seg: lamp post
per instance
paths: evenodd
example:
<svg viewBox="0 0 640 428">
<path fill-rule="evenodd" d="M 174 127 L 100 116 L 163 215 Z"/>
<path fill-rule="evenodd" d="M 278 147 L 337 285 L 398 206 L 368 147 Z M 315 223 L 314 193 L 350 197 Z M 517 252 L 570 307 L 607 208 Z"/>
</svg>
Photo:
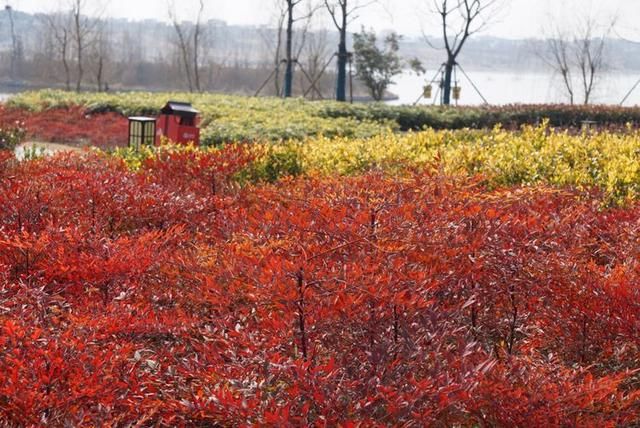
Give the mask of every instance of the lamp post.
<svg viewBox="0 0 640 428">
<path fill-rule="evenodd" d="M 129 117 L 129 135 L 128 146 L 135 149 L 137 151 L 144 145 L 152 146 L 155 142 L 156 132 L 156 119 L 148 117 Z"/>
</svg>

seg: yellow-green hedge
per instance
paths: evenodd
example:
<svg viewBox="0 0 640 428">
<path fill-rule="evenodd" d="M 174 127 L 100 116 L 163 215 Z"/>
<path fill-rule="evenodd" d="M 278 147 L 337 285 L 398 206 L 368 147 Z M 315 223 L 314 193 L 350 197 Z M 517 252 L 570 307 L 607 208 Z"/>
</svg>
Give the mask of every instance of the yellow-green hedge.
<svg viewBox="0 0 640 428">
<path fill-rule="evenodd" d="M 545 124 L 539 127 L 528 126 L 517 132 L 503 130 L 499 127 L 489 131 L 437 131 L 431 130 L 415 133 L 397 134 L 389 132 L 371 138 L 317 137 L 278 143 L 271 142 L 251 145 L 251 150 L 255 150 L 257 159 L 242 175 L 242 179 L 254 181 L 273 181 L 283 176 L 304 174 L 351 175 L 378 168 L 390 174 L 401 174 L 416 168 L 433 168 L 452 175 L 484 176 L 489 183 L 496 186 L 529 185 L 544 183 L 561 186 L 573 186 L 583 189 L 595 187 L 602 189 L 612 201 L 620 203 L 640 197 L 640 131 L 584 133 L 577 135 L 551 129 Z M 153 155 L 153 150 L 148 149 L 140 155 L 128 149 L 117 152 L 133 167 L 139 164 L 141 158 Z"/>
<path fill-rule="evenodd" d="M 366 139 L 332 138 L 311 138 L 299 143 L 291 142 L 275 146 L 271 151 L 279 151 L 281 159 L 286 151 L 291 158 L 294 152 L 303 172 L 327 174 L 353 174 L 376 168 L 392 173 L 406 171 L 412 168 L 432 167 L 440 169 L 449 174 L 482 175 L 493 185 L 530 185 L 541 183 L 563 186 L 573 186 L 583 189 L 597 187 L 603 190 L 616 202 L 622 202 L 626 199 L 637 199 L 640 194 L 640 131 L 629 129 L 625 132 L 607 132 L 573 135 L 551 129 L 545 124 L 539 127 L 525 127 L 519 132 L 506 131 L 498 127 L 489 131 L 427 131 L 400 135 L 391 133 Z"/>
</svg>

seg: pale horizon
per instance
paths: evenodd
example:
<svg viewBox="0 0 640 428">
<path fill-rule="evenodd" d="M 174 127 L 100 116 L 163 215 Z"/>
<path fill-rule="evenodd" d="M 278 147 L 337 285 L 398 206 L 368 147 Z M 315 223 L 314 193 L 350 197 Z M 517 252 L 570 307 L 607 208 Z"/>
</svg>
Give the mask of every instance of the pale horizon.
<svg viewBox="0 0 640 428">
<path fill-rule="evenodd" d="M 640 41 L 640 28 L 635 21 L 635 17 L 640 16 L 640 0 L 612 0 L 604 4 L 598 1 L 558 0 L 505 0 L 505 8 L 495 20 L 480 34 L 511 39 L 544 38 L 543 30 L 552 20 L 563 26 L 572 25 L 576 9 L 581 8 L 604 25 L 615 18 L 617 23 L 615 36 Z M 358 19 L 350 26 L 354 32 L 362 26 L 380 31 L 394 30 L 408 36 L 418 36 L 422 34 L 438 35 L 440 30 L 433 14 L 427 13 L 431 2 L 427 0 L 383 0 L 360 13 Z M 205 5 L 205 19 L 220 19 L 231 25 L 269 26 L 275 24 L 275 9 L 273 0 L 208 0 Z M 106 4 L 104 16 L 140 21 L 148 19 L 169 22 L 167 0 L 89 0 L 86 5 L 89 12 L 100 4 Z M 65 0 L 3 0 L 4 5 L 9 4 L 16 10 L 31 13 L 47 13 L 64 9 Z M 185 20 L 194 20 L 197 8 L 197 0 L 181 0 L 178 4 L 179 18 Z M 327 18 L 320 15 L 316 21 L 318 27 L 331 27 Z"/>
</svg>

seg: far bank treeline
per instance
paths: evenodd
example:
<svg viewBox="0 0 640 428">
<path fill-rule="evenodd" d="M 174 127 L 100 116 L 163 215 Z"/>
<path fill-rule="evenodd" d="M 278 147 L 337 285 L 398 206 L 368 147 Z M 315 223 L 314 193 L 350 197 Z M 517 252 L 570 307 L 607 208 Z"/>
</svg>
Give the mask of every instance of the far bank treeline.
<svg viewBox="0 0 640 428">
<path fill-rule="evenodd" d="M 544 105 L 521 105 L 447 108 L 439 106 L 393 106 L 382 104 L 348 104 L 329 101 L 311 102 L 301 99 L 258 98 L 213 94 L 161 93 L 76 93 L 47 90 L 19 94 L 6 103 L 6 109 L 21 110 L 27 113 L 80 108 L 89 116 L 113 111 L 123 116 L 156 114 L 168 99 L 178 99 L 190 102 L 202 112 L 203 143 L 208 146 L 230 142 L 301 139 L 312 136 L 365 138 L 378 135 L 383 132 L 399 132 L 416 131 L 429 128 L 438 129 L 479 129 L 492 128 L 498 125 L 508 129 L 517 129 L 524 125 L 536 125 L 547 119 L 550 126 L 562 128 L 581 128 L 586 121 L 592 126 L 608 128 L 622 128 L 628 125 L 637 126 L 640 122 L 640 107 Z M 122 142 L 126 142 L 126 135 L 122 134 Z"/>
</svg>

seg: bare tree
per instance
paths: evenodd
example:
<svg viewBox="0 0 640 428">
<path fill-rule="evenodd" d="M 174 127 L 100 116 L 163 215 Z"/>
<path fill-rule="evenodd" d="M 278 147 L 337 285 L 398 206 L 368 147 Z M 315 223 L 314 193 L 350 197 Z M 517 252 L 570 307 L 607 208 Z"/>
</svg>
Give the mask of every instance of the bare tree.
<svg viewBox="0 0 640 428">
<path fill-rule="evenodd" d="M 303 77 L 312 81 L 311 77 L 305 69 L 301 62 L 299 61 L 309 41 L 311 35 L 313 23 L 318 11 L 325 6 L 321 3 L 316 3 L 310 0 L 307 3 L 307 9 L 305 13 L 297 19 L 301 24 L 296 32 L 296 38 L 293 50 L 294 50 L 292 61 L 299 65 L 304 75 Z M 304 83 L 301 83 L 301 88 L 304 88 Z M 303 82 L 301 75 L 301 82 Z"/>
<path fill-rule="evenodd" d="M 284 24 L 286 17 L 286 9 L 281 8 L 279 12 L 277 29 L 276 32 L 276 42 L 274 50 L 274 67 L 275 77 L 274 82 L 276 95 L 281 96 L 280 75 L 280 70 L 282 59 L 282 44 L 283 38 Z"/>
<path fill-rule="evenodd" d="M 31 73 L 36 74 L 41 81 L 51 79 L 55 74 L 53 69 L 57 69 L 58 61 L 58 51 L 54 35 L 45 18 L 39 16 L 37 19 L 39 25 L 34 25 L 31 36 L 34 44 L 39 48 L 31 50 L 31 62 L 29 66 Z"/>
<path fill-rule="evenodd" d="M 272 62 L 274 68 L 268 80 L 273 78 L 275 92 L 278 96 L 291 97 L 293 92 L 294 69 L 304 47 L 312 20 L 319 7 L 313 0 L 273 0 L 273 7 L 276 13 L 274 18 L 275 28 L 266 28 L 261 31 L 260 35 L 268 51 L 272 53 L 268 62 Z M 284 79 L 281 81 L 281 69 L 284 64 L 285 71 Z M 305 3 L 307 7 L 303 12 L 297 13 Z"/>
<path fill-rule="evenodd" d="M 575 95 L 573 84 L 572 69 L 571 65 L 572 61 L 572 43 L 568 36 L 558 27 L 554 36 L 547 39 L 547 46 L 549 58 L 546 62 L 551 65 L 554 70 L 559 73 L 562 79 L 570 104 L 574 105 Z"/>
<path fill-rule="evenodd" d="M 178 45 L 181 55 L 182 62 L 184 67 L 188 85 L 190 92 L 196 91 L 201 92 L 200 73 L 200 55 L 202 34 L 203 30 L 202 25 L 202 19 L 205 5 L 204 0 L 199 0 L 199 7 L 195 23 L 189 24 L 180 22 L 175 11 L 175 4 L 173 1 L 169 3 L 169 15 L 176 33 Z"/>
<path fill-rule="evenodd" d="M 82 16 L 82 12 L 84 5 L 84 0 L 74 0 L 72 10 L 75 48 L 76 50 L 76 65 L 77 69 L 76 80 L 76 91 L 80 93 L 84 71 L 83 62 L 83 55 L 86 43 L 86 39 L 89 35 L 90 31 L 86 18 Z"/>
<path fill-rule="evenodd" d="M 174 8 L 170 7 L 169 12 L 170 18 L 173 24 L 176 33 L 178 45 L 180 52 L 188 84 L 189 91 L 193 92 L 194 89 L 191 69 L 190 50 L 190 46 L 187 40 L 187 36 L 183 27 L 178 20 Z"/>
<path fill-rule="evenodd" d="M 321 30 L 308 33 L 307 42 L 302 53 L 304 56 L 304 61 L 307 72 L 312 83 L 319 81 L 324 71 L 323 69 L 331 54 L 331 51 L 328 46 L 327 34 L 327 30 Z M 309 91 L 311 95 L 311 99 L 316 99 L 316 96 L 321 96 L 320 89 L 316 88 L 316 90 Z"/>
<path fill-rule="evenodd" d="M 541 56 L 562 78 L 563 85 L 570 103 L 574 104 L 576 100 L 576 86 L 580 86 L 583 104 L 588 105 L 592 100 L 593 94 L 597 86 L 599 74 L 605 69 L 605 58 L 606 42 L 615 25 L 615 19 L 613 19 L 598 32 L 599 25 L 593 17 L 584 17 L 579 24 L 572 29 L 566 23 L 562 25 L 556 24 L 552 34 L 547 40 L 546 53 Z"/>
<path fill-rule="evenodd" d="M 504 0 L 433 0 L 434 9 L 439 16 L 441 23 L 444 47 L 447 57 L 444 67 L 445 74 L 443 85 L 443 104 L 450 106 L 453 70 L 457 63 L 457 59 L 468 38 L 485 28 L 504 3 Z"/>
<path fill-rule="evenodd" d="M 324 0 L 324 4 L 335 26 L 339 33 L 338 59 L 337 76 L 336 100 L 341 101 L 346 101 L 347 72 L 348 53 L 347 48 L 347 33 L 348 27 L 357 17 L 356 12 L 361 9 L 377 2 L 374 0 L 362 2 L 357 0 Z"/>
<path fill-rule="evenodd" d="M 70 48 L 71 38 L 71 26 L 70 15 L 63 13 L 58 13 L 54 14 L 45 14 L 44 17 L 53 37 L 64 69 L 65 77 L 65 87 L 67 91 L 71 91 L 71 71 L 68 56 Z"/>
<path fill-rule="evenodd" d="M 105 22 L 101 22 L 96 29 L 96 34 L 95 41 L 92 45 L 91 56 L 93 58 L 94 62 L 93 66 L 95 75 L 95 79 L 98 92 L 103 91 L 108 89 L 108 84 L 105 79 L 108 70 L 108 66 L 111 60 L 111 34 L 107 25 Z"/>
<path fill-rule="evenodd" d="M 299 55 L 303 48 L 306 37 L 311 20 L 318 7 L 309 2 L 307 10 L 302 15 L 296 15 L 295 10 L 304 0 L 283 0 L 287 23 L 286 30 L 286 36 L 285 59 L 286 62 L 284 88 L 284 97 L 291 97 L 293 91 L 294 65 L 297 61 Z M 296 54 L 294 58 L 294 24 L 300 21 L 305 21 L 297 48 Z"/>
<path fill-rule="evenodd" d="M 7 12 L 9 19 L 10 24 L 11 44 L 10 71 L 10 77 L 12 80 L 16 78 L 17 72 L 18 63 L 22 56 L 22 44 L 16 32 L 12 5 L 7 4 L 5 7 L 5 11 Z"/>
<path fill-rule="evenodd" d="M 200 74 L 200 56 L 201 34 L 202 30 L 201 25 L 201 21 L 204 10 L 204 0 L 199 0 L 199 7 L 196 21 L 194 30 L 193 43 L 193 48 L 194 54 L 193 63 L 195 86 L 197 91 L 201 93 Z"/>
<path fill-rule="evenodd" d="M 604 67 L 604 56 L 606 40 L 616 22 L 612 21 L 608 29 L 598 36 L 595 35 L 596 27 L 596 23 L 592 18 L 588 18 L 584 22 L 579 32 L 580 36 L 576 41 L 576 62 L 579 69 L 580 73 L 584 96 L 584 104 L 586 105 L 590 103 L 593 91 L 595 87 L 597 77 Z"/>
<path fill-rule="evenodd" d="M 92 2 L 95 8 L 90 11 L 88 9 L 87 0 L 72 0 L 71 5 L 72 27 L 72 37 L 75 50 L 76 72 L 76 91 L 80 92 L 82 88 L 82 83 L 84 76 L 85 69 L 84 56 L 85 52 L 95 41 L 96 29 L 99 25 L 101 20 L 101 16 L 104 12 L 105 6 L 98 2 Z M 88 16 L 91 11 L 93 16 Z"/>
<path fill-rule="evenodd" d="M 287 11 L 283 0 L 272 0 L 273 8 L 275 14 L 272 18 L 270 24 L 260 29 L 258 33 L 264 45 L 263 53 L 265 54 L 263 62 L 268 68 L 272 67 L 268 78 L 263 85 L 263 88 L 272 78 L 274 86 L 274 93 L 278 96 L 282 95 L 281 88 L 281 66 L 283 61 L 283 46 L 285 27 L 285 23 Z"/>
<path fill-rule="evenodd" d="M 293 26 L 295 21 L 294 16 L 294 8 L 303 0 L 284 0 L 286 4 L 287 16 L 286 43 L 285 53 L 286 57 L 285 79 L 284 88 L 284 97 L 292 97 L 293 75 L 293 69 L 294 67 L 292 54 L 293 50 Z"/>
</svg>

